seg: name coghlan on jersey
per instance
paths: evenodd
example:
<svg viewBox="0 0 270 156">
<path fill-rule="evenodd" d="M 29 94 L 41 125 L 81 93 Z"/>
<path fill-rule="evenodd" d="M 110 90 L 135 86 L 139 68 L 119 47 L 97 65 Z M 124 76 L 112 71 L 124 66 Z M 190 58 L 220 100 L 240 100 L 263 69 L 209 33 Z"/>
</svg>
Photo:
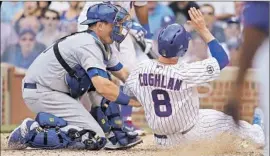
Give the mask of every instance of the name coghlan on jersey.
<svg viewBox="0 0 270 156">
<path fill-rule="evenodd" d="M 169 80 L 167 83 L 165 80 L 165 75 L 159 74 L 147 73 L 143 73 L 145 74 L 139 74 L 139 78 L 140 86 L 151 86 L 165 88 L 172 90 L 176 90 L 179 91 L 182 83 L 182 80 L 177 79 L 173 78 L 169 78 Z"/>
</svg>

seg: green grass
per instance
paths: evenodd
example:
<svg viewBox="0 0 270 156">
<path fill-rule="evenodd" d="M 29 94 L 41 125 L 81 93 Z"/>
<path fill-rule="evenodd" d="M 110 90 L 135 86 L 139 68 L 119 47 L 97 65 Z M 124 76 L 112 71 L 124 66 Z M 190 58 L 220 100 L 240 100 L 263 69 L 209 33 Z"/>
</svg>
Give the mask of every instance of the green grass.
<svg viewBox="0 0 270 156">
<path fill-rule="evenodd" d="M 1 131 L 0 132 L 3 133 L 9 133 L 17 127 L 19 125 L 1 125 Z"/>
</svg>

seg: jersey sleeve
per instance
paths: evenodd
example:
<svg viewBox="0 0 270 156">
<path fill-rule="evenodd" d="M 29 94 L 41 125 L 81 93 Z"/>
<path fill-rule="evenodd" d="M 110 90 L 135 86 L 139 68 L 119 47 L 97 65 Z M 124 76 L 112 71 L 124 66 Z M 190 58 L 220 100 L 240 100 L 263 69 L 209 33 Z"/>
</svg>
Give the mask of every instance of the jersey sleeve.
<svg viewBox="0 0 270 156">
<path fill-rule="evenodd" d="M 76 58 L 79 60 L 77 61 L 81 63 L 79 64 L 86 70 L 88 70 L 90 68 L 98 68 L 103 70 L 107 70 L 106 69 L 105 65 L 103 61 L 103 56 L 101 50 L 96 46 L 98 45 L 92 44 L 88 44 L 90 45 L 85 45 L 81 47 L 77 48 Z"/>
<path fill-rule="evenodd" d="M 131 97 L 135 97 L 135 96 L 131 89 L 132 89 L 131 85 L 127 83 L 126 82 L 123 88 L 123 92 L 127 95 Z"/>
<path fill-rule="evenodd" d="M 131 72 L 124 85 L 123 90 L 124 93 L 131 97 L 135 97 L 135 92 L 134 92 L 136 88 L 137 72 Z"/>
<path fill-rule="evenodd" d="M 220 68 L 216 59 L 212 57 L 209 58 L 204 60 L 191 63 L 185 63 L 181 64 L 175 68 L 175 72 L 179 79 L 183 80 L 185 82 L 190 85 L 195 85 L 205 83 L 211 81 L 212 81 L 218 77 L 220 73 Z"/>
</svg>

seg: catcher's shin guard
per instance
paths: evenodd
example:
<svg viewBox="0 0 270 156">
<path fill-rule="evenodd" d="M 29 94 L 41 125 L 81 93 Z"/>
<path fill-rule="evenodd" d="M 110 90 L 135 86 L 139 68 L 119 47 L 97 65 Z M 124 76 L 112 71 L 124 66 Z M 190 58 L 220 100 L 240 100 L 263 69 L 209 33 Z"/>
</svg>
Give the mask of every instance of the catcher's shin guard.
<svg viewBox="0 0 270 156">
<path fill-rule="evenodd" d="M 110 108 L 106 109 L 99 107 L 94 107 L 91 112 L 103 130 L 109 140 L 114 144 L 115 144 L 118 142 L 122 145 L 124 146 L 128 144 L 128 138 L 126 137 L 126 133 L 121 130 L 122 122 L 120 117 L 116 114 L 114 114 L 115 108 L 111 109 Z M 104 114 L 109 114 L 107 113 L 111 114 L 108 116 Z M 102 111 L 105 110 L 105 112 Z M 114 112 L 111 112 L 112 111 Z"/>
<path fill-rule="evenodd" d="M 136 138 L 138 134 L 134 132 L 130 132 L 126 129 L 123 126 L 122 117 L 120 114 L 120 109 L 118 104 L 110 102 L 104 99 L 102 102 L 101 107 L 97 107 L 93 108 L 92 109 L 91 113 L 100 125 L 105 133 L 108 139 L 111 143 L 115 145 L 118 143 L 123 147 L 128 146 L 131 144 L 132 140 Z"/>
</svg>

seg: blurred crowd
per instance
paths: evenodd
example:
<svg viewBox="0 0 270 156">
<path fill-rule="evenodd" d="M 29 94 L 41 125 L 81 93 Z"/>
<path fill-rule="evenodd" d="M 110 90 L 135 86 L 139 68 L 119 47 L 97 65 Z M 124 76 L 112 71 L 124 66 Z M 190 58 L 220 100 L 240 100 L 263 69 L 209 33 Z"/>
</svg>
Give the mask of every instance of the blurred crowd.
<svg viewBox="0 0 270 156">
<path fill-rule="evenodd" d="M 18 67 L 27 69 L 38 55 L 55 41 L 61 37 L 77 31 L 77 20 L 83 7 L 86 2 L 80 2 L 46 1 L 12 2 L 4 1 L 1 6 L 1 61 L 14 65 Z M 206 44 L 202 40 L 186 22 L 189 18 L 188 11 L 190 7 L 194 7 L 200 9 L 205 18 L 206 23 L 209 29 L 224 47 L 228 53 L 231 61 L 230 65 L 237 65 L 237 59 L 239 47 L 241 40 L 241 30 L 242 26 L 241 21 L 241 14 L 244 2 L 194 2 L 190 1 L 176 2 L 156 2 L 152 1 L 148 2 L 149 14 L 149 23 L 151 31 L 154 34 L 153 39 L 155 41 L 158 33 L 162 27 L 175 22 L 185 25 L 186 29 L 192 33 L 192 41 L 189 55 L 202 59 L 207 56 L 207 51 L 209 51 Z"/>
</svg>

